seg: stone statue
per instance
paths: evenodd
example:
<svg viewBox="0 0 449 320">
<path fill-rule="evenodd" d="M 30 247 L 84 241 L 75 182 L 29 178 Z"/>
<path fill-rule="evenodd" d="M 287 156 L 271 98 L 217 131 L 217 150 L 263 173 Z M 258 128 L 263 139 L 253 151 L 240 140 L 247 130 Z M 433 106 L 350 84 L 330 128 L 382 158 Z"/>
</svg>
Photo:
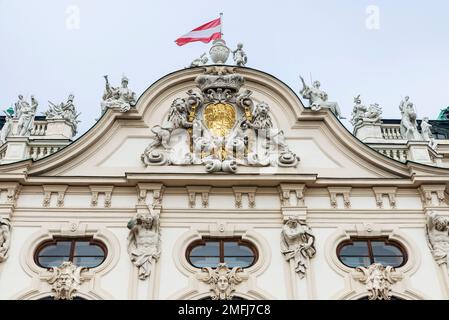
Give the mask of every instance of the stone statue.
<svg viewBox="0 0 449 320">
<path fill-rule="evenodd" d="M 361 99 L 359 95 L 354 98 L 355 105 L 353 109 L 351 122 L 355 128 L 356 127 L 364 123 L 381 123 L 381 118 L 382 110 L 377 103 L 371 104 L 368 108 L 364 105 L 361 104 Z"/>
<path fill-rule="evenodd" d="M 172 132 L 176 129 L 181 128 L 187 129 L 192 127 L 193 123 L 188 120 L 189 111 L 189 107 L 187 101 L 181 98 L 176 98 L 173 102 L 169 110 L 169 114 L 167 120 L 162 123 L 162 125 L 158 125 L 154 126 L 151 130 L 155 135 L 153 138 L 153 142 L 151 142 L 145 150 L 141 157 L 143 162 L 148 165 L 151 161 L 151 153 L 156 147 L 161 146 L 166 150 L 170 150 L 171 149 L 169 144 Z"/>
<path fill-rule="evenodd" d="M 203 53 L 200 57 L 192 61 L 192 64 L 191 62 L 190 67 L 196 67 L 205 65 L 208 61 L 208 57 L 207 57 L 206 53 Z"/>
<path fill-rule="evenodd" d="M 359 281 L 365 284 L 367 290 L 370 294 L 368 298 L 371 300 L 391 300 L 391 290 L 390 285 L 398 281 L 398 277 L 394 275 L 395 269 L 390 266 L 386 266 L 386 267 L 379 263 L 375 263 L 366 268 L 361 266 L 356 268 L 356 270 L 364 274 L 359 279 Z"/>
<path fill-rule="evenodd" d="M 86 268 L 82 267 L 78 267 L 70 261 L 65 261 L 58 267 L 51 267 L 52 277 L 48 281 L 52 286 L 53 295 L 55 300 L 73 300 L 75 294 L 83 280 L 81 274 Z"/>
<path fill-rule="evenodd" d="M 5 115 L 5 122 L 0 132 L 0 145 L 6 143 L 6 138 L 11 134 L 13 123 L 12 119 L 12 115 L 6 111 L 4 111 Z"/>
<path fill-rule="evenodd" d="M 11 226 L 9 220 L 8 220 L 4 218 L 0 218 L 0 262 L 1 262 L 5 261 L 8 257 L 8 253 L 10 245 L 10 236 Z"/>
<path fill-rule="evenodd" d="M 128 77 L 122 76 L 121 87 L 111 87 L 109 84 L 108 75 L 104 76 L 106 82 L 105 91 L 103 96 L 103 100 L 101 104 L 102 108 L 102 113 L 104 113 L 107 108 L 120 108 L 120 112 L 125 112 L 129 111 L 131 107 L 135 106 L 136 102 L 136 94 L 128 88 Z"/>
<path fill-rule="evenodd" d="M 449 265 L 449 219 L 448 217 L 436 215 L 432 210 L 427 216 L 427 224 L 426 229 L 427 233 L 427 237 L 433 256 L 436 261 L 438 265 L 444 264 Z"/>
<path fill-rule="evenodd" d="M 302 279 L 305 276 L 307 267 L 307 260 L 315 256 L 316 251 L 315 246 L 315 238 L 310 229 L 305 222 L 296 217 L 289 217 L 283 227 L 281 234 L 281 252 L 287 261 L 293 260 L 294 262 L 295 270 Z"/>
<path fill-rule="evenodd" d="M 75 135 L 77 131 L 77 126 L 80 121 L 77 119 L 81 113 L 77 114 L 73 103 L 74 99 L 74 95 L 70 94 L 68 98 L 66 103 L 61 102 L 58 106 L 50 101 L 49 102 L 49 109 L 44 113 L 48 119 L 61 119 L 65 120 L 72 126 L 74 134 Z"/>
<path fill-rule="evenodd" d="M 309 105 L 313 111 L 318 111 L 322 109 L 322 108 L 326 108 L 331 110 L 338 118 L 344 119 L 339 108 L 338 103 L 334 102 L 328 102 L 328 96 L 326 92 L 320 89 L 320 85 L 321 85 L 319 81 L 314 81 L 312 87 L 307 86 L 303 78 L 300 76 L 301 82 L 302 80 L 303 87 L 300 93 L 302 97 L 309 100 Z"/>
<path fill-rule="evenodd" d="M 358 96 L 354 97 L 354 101 L 355 105 L 353 108 L 353 111 L 351 115 L 352 117 L 350 123 L 354 126 L 363 122 L 363 118 L 365 117 L 365 113 L 367 112 L 367 108 L 366 106 L 361 104 L 361 102 L 360 93 Z"/>
<path fill-rule="evenodd" d="M 421 133 L 422 137 L 425 141 L 429 141 L 429 144 L 431 148 L 435 149 L 437 145 L 437 144 L 435 141 L 433 134 L 431 130 L 432 126 L 433 125 L 429 124 L 429 119 L 428 117 L 424 117 L 421 123 Z"/>
<path fill-rule="evenodd" d="M 234 60 L 237 66 L 245 66 L 247 62 L 247 56 L 243 50 L 243 45 L 242 43 L 238 43 L 237 45 L 237 49 L 233 51 L 232 52 L 233 56 L 233 60 Z"/>
<path fill-rule="evenodd" d="M 16 131 L 15 136 L 29 136 L 34 125 L 34 118 L 38 104 L 37 100 L 31 95 L 31 105 L 26 101 L 24 100 L 23 95 L 19 95 L 19 100 L 15 104 L 15 117 L 18 118 L 18 122 Z"/>
<path fill-rule="evenodd" d="M 225 263 L 219 263 L 216 269 L 209 268 L 211 267 L 202 268 L 202 271 L 208 273 L 201 280 L 208 283 L 210 285 L 212 294 L 211 295 L 212 300 L 232 300 L 235 290 L 235 286 L 243 281 L 243 279 L 240 275 L 243 271 L 241 267 L 236 267 L 229 269 Z"/>
<path fill-rule="evenodd" d="M 128 239 L 128 252 L 133 263 L 137 266 L 139 279 L 144 280 L 150 276 L 152 264 L 159 259 L 161 242 L 159 226 L 159 215 L 150 213 L 144 214 L 139 213 L 129 221 L 127 226 L 130 231 Z"/>
<path fill-rule="evenodd" d="M 422 140 L 422 138 L 418 131 L 417 126 L 417 115 L 413 103 L 410 101 L 408 96 L 406 96 L 405 99 L 400 102 L 399 108 L 401 112 L 402 116 L 400 127 L 401 134 L 403 139 L 410 140 Z"/>
</svg>

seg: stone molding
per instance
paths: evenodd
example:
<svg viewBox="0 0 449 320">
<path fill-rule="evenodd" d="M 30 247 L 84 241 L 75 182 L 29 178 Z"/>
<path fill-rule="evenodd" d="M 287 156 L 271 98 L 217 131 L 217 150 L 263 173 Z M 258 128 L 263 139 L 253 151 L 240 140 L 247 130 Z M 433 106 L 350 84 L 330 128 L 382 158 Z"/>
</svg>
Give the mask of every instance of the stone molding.
<svg viewBox="0 0 449 320">
<path fill-rule="evenodd" d="M 57 207 L 61 208 L 64 207 L 64 201 L 66 190 L 67 192 L 68 185 L 42 185 L 44 194 L 43 202 L 42 206 L 45 207 L 49 207 L 51 203 L 51 198 L 52 194 L 56 193 L 57 195 Z"/>
<path fill-rule="evenodd" d="M 376 204 L 381 210 L 383 207 L 383 197 L 384 195 L 388 196 L 390 207 L 392 209 L 396 208 L 396 199 L 397 187 L 372 187 L 373 191 L 375 195 L 376 203 Z"/>
<path fill-rule="evenodd" d="M 114 186 L 89 186 L 89 187 L 91 191 L 91 206 L 93 207 L 97 207 L 98 205 L 98 199 L 100 194 L 104 194 L 104 207 L 107 208 L 111 207 L 112 197 L 112 193 Z"/>
<path fill-rule="evenodd" d="M 331 208 L 337 208 L 338 206 L 337 196 L 341 195 L 343 198 L 344 203 L 344 207 L 348 209 L 351 208 L 351 202 L 350 195 L 352 187 L 328 187 L 328 190 L 330 197 Z"/>
</svg>

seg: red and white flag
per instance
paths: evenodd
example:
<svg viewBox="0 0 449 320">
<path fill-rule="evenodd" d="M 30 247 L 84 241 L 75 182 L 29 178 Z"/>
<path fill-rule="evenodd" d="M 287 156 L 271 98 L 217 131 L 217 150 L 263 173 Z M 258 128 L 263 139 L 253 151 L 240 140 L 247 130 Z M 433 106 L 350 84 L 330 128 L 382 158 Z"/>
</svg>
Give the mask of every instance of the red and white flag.
<svg viewBox="0 0 449 320">
<path fill-rule="evenodd" d="M 190 42 L 200 41 L 204 43 L 208 43 L 213 40 L 221 38 L 221 30 L 222 26 L 221 22 L 221 18 L 218 18 L 207 23 L 201 26 L 194 29 L 188 33 L 175 40 L 176 44 L 180 46 L 184 45 Z"/>
</svg>

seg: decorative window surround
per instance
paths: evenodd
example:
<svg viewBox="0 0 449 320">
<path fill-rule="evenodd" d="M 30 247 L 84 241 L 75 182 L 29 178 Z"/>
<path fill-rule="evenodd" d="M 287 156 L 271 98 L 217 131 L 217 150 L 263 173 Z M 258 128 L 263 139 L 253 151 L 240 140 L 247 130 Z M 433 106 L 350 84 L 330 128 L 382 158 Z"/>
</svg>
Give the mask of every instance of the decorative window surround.
<svg viewBox="0 0 449 320">
<path fill-rule="evenodd" d="M 98 205 L 98 198 L 101 193 L 105 195 L 104 202 L 104 207 L 107 208 L 111 207 L 112 192 L 114 187 L 112 186 L 92 186 L 88 187 L 90 188 L 92 196 L 91 201 L 91 206 L 93 207 L 97 207 Z"/>
<path fill-rule="evenodd" d="M 305 206 L 304 197 L 304 193 L 306 188 L 305 184 L 280 184 L 278 188 L 280 193 L 281 206 L 284 207 L 303 207 Z M 296 199 L 296 202 L 292 195 L 293 192 Z M 292 203 L 296 203 L 295 202 L 297 203 L 292 205 Z"/>
<path fill-rule="evenodd" d="M 390 208 L 394 209 L 395 207 L 396 209 L 396 197 L 397 187 L 372 187 L 373 191 L 375 195 L 376 200 L 376 204 L 379 208 L 383 208 L 383 197 L 384 195 L 388 196 L 389 200 Z"/>
<path fill-rule="evenodd" d="M 325 258 L 330 267 L 344 278 L 344 287 L 341 291 L 334 295 L 331 299 L 345 299 L 350 300 L 363 298 L 371 294 L 363 280 L 363 273 L 356 269 L 344 265 L 339 259 L 337 255 L 337 248 L 339 244 L 350 239 L 352 237 L 386 237 L 391 241 L 399 242 L 403 246 L 407 253 L 408 259 L 405 265 L 395 269 L 395 274 L 394 276 L 397 281 L 391 284 L 391 294 L 399 298 L 415 300 L 428 299 L 425 295 L 412 288 L 409 279 L 418 269 L 421 262 L 421 257 L 416 246 L 410 238 L 402 233 L 399 229 L 392 225 L 368 223 L 342 225 L 330 236 L 326 239 L 325 246 Z"/>
<path fill-rule="evenodd" d="M 196 198 L 197 194 L 201 194 L 202 206 L 203 208 L 207 208 L 209 205 L 209 195 L 211 188 L 210 186 L 186 186 L 187 191 L 188 195 L 189 205 L 190 208 L 195 208 L 196 206 Z"/>
<path fill-rule="evenodd" d="M 422 201 L 424 207 L 439 207 L 443 206 L 446 207 L 447 203 L 445 199 L 445 195 L 446 185 L 422 185 L 419 189 L 421 193 L 421 197 Z"/>
<path fill-rule="evenodd" d="M 238 208 L 242 208 L 242 196 L 243 194 L 247 194 L 248 200 L 248 204 L 249 208 L 255 208 L 256 204 L 255 197 L 257 189 L 257 187 L 232 187 L 235 197 L 235 207 Z"/>
<path fill-rule="evenodd" d="M 23 299 L 40 299 L 52 295 L 52 284 L 48 282 L 54 274 L 52 271 L 41 267 L 36 264 L 34 260 L 34 254 L 39 245 L 44 242 L 53 240 L 56 237 L 87 237 L 91 236 L 96 240 L 101 241 L 106 247 L 108 253 L 104 262 L 97 267 L 86 270 L 82 274 L 83 280 L 76 292 L 78 296 L 87 299 L 105 299 L 109 300 L 114 299 L 110 294 L 101 288 L 101 278 L 112 270 L 116 265 L 120 257 L 120 245 L 119 241 L 114 234 L 105 228 L 94 225 L 86 224 L 74 220 L 67 223 L 57 224 L 51 225 L 32 234 L 25 242 L 20 257 L 20 263 L 22 268 L 31 278 L 30 286 L 10 298 L 14 300 Z"/>
<path fill-rule="evenodd" d="M 258 259 L 254 265 L 245 269 L 242 274 L 243 278 L 248 280 L 235 285 L 235 295 L 247 299 L 274 299 L 269 293 L 257 287 L 257 277 L 265 272 L 269 265 L 271 260 L 271 252 L 270 247 L 265 238 L 246 225 L 242 225 L 228 224 L 224 222 L 218 222 L 218 223 L 206 225 L 203 224 L 193 225 L 190 230 L 178 238 L 174 246 L 172 257 L 176 268 L 189 279 L 187 287 L 175 293 L 166 299 L 199 299 L 211 297 L 210 285 L 202 280 L 205 274 L 202 270 L 191 265 L 186 257 L 186 250 L 193 241 L 200 240 L 204 237 L 239 237 L 252 243 L 255 247 L 258 253 Z"/>
<path fill-rule="evenodd" d="M 51 198 L 52 194 L 55 193 L 57 194 L 57 207 L 61 207 L 60 208 L 64 207 L 64 199 L 66 191 L 68 187 L 68 185 L 43 185 L 44 196 L 43 201 L 43 207 L 48 207 L 50 206 Z"/>
<path fill-rule="evenodd" d="M 163 195 L 165 188 L 163 184 L 159 183 L 138 183 L 136 189 L 137 187 L 138 197 L 138 205 L 146 205 L 148 191 L 151 191 L 153 194 L 153 201 L 151 205 L 154 207 L 158 207 L 162 206 Z"/>
<path fill-rule="evenodd" d="M 344 204 L 345 208 L 350 208 L 351 206 L 350 195 L 352 187 L 328 187 L 328 191 L 330 195 L 330 201 L 332 208 L 337 208 L 338 206 L 337 198 L 338 194 L 343 196 Z"/>
</svg>

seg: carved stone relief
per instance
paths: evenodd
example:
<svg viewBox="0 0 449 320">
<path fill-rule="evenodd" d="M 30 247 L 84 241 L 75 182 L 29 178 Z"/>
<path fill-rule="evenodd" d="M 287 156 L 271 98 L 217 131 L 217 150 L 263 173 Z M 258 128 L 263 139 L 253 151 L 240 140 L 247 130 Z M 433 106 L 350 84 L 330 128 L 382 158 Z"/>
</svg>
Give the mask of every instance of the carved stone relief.
<svg viewBox="0 0 449 320">
<path fill-rule="evenodd" d="M 426 231 L 428 243 L 431 250 L 433 256 L 438 265 L 444 264 L 449 265 L 448 261 L 449 249 L 449 218 L 441 215 L 437 215 L 434 211 L 430 211 L 427 215 L 427 222 Z"/>
<path fill-rule="evenodd" d="M 51 271 L 52 275 L 50 279 L 48 279 L 48 283 L 52 285 L 53 296 L 55 300 L 73 300 L 75 294 L 83 280 L 82 275 L 82 271 L 86 268 L 82 267 L 78 267 L 71 262 L 67 261 L 62 263 L 59 267 L 52 267 Z"/>
<path fill-rule="evenodd" d="M 232 300 L 235 290 L 235 286 L 240 283 L 246 278 L 242 276 L 243 272 L 243 269 L 239 267 L 235 267 L 230 270 L 225 263 L 221 263 L 215 268 L 209 268 L 211 267 L 202 268 L 203 273 L 205 272 L 208 274 L 200 274 L 199 279 L 209 284 L 210 286 L 211 296 L 212 300 Z"/>
<path fill-rule="evenodd" d="M 9 220 L 4 218 L 0 218 L 0 262 L 4 262 L 8 257 L 9 248 L 10 246 L 11 232 L 11 226 Z"/>
<path fill-rule="evenodd" d="M 302 278 L 305 276 L 308 264 L 308 260 L 314 257 L 316 253 L 315 244 L 315 238 L 309 226 L 303 221 L 302 221 L 297 217 L 289 217 L 285 222 L 281 234 L 281 252 L 287 261 L 293 261 L 295 272 Z"/>
<path fill-rule="evenodd" d="M 159 222 L 159 214 L 154 212 L 147 213 L 139 213 L 129 221 L 127 227 L 130 231 L 128 238 L 128 251 L 131 260 L 138 269 L 138 275 L 139 279 L 144 280 L 150 276 L 153 264 L 159 259 L 161 251 L 161 240 Z"/>
<path fill-rule="evenodd" d="M 151 130 L 154 135 L 153 140 L 146 148 L 141 156 L 141 160 L 146 166 L 161 165 L 204 165 L 206 172 L 222 172 L 235 173 L 239 166 L 247 166 L 264 167 L 268 166 L 295 167 L 299 164 L 299 158 L 290 150 L 285 142 L 283 130 L 275 129 L 271 118 L 269 105 L 264 102 L 255 104 L 251 97 L 252 92 L 248 90 L 240 90 L 244 83 L 244 78 L 231 67 L 221 66 L 205 67 L 205 72 L 198 76 L 195 81 L 200 93 L 191 90 L 187 91 L 187 97 L 175 99 L 170 107 L 167 119 L 160 125 L 154 126 Z"/>
<path fill-rule="evenodd" d="M 391 300 L 391 284 L 393 284 L 402 278 L 400 274 L 396 273 L 394 268 L 390 266 L 384 266 L 379 263 L 374 263 L 367 268 L 360 266 L 355 269 L 361 274 L 358 280 L 366 285 L 366 289 L 369 293 L 368 300 Z"/>
</svg>

